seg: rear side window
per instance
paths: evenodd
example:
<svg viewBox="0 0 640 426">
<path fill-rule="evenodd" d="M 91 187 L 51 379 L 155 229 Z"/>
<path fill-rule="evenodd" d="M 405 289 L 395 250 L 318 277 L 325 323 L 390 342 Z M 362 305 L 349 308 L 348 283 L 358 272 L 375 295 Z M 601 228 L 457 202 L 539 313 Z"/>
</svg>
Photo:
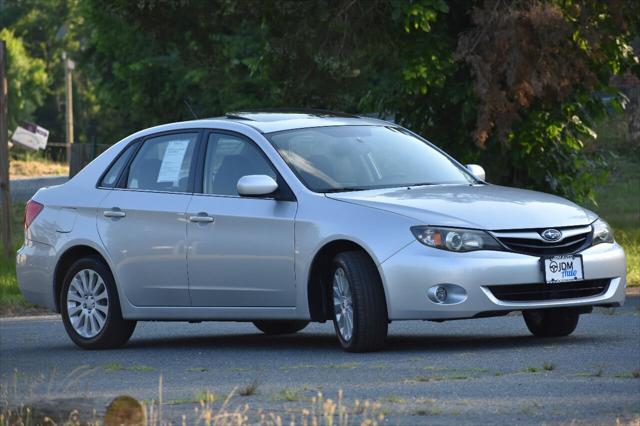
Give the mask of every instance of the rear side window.
<svg viewBox="0 0 640 426">
<path fill-rule="evenodd" d="M 133 143 L 128 146 L 120 155 L 117 159 L 112 165 L 101 181 L 99 186 L 106 188 L 114 188 L 118 182 L 118 178 L 135 150 L 138 144 L 139 143 Z"/>
<path fill-rule="evenodd" d="M 198 133 L 182 133 L 166 135 L 150 138 L 145 141 L 132 162 L 128 174 L 126 187 L 130 189 L 175 192 L 187 192 L 190 178 L 192 160 Z"/>
</svg>

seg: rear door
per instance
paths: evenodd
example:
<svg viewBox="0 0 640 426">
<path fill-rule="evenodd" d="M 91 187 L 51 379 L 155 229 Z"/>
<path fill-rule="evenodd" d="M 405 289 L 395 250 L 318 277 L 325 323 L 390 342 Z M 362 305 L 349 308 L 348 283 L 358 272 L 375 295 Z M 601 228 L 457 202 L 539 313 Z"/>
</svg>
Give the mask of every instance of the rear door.
<svg viewBox="0 0 640 426">
<path fill-rule="evenodd" d="M 194 306 L 227 307 L 294 307 L 296 302 L 294 263 L 294 222 L 297 206 L 295 199 L 266 156 L 254 142 L 238 134 L 226 132 L 211 132 L 206 139 L 202 180 L 195 186 L 203 193 L 195 193 L 189 205 L 187 232 L 189 246 L 188 257 L 188 267 L 190 294 Z M 269 175 L 278 181 L 280 194 L 264 197 L 242 197 L 237 193 L 236 184 L 242 176 L 257 174 Z"/>
<path fill-rule="evenodd" d="M 186 262 L 186 210 L 192 196 L 196 146 L 201 132 L 192 130 L 152 135 L 141 141 L 128 165 L 120 175 L 113 189 L 101 204 L 98 213 L 98 232 L 115 266 L 115 274 L 127 299 L 136 306 L 190 306 Z M 108 186 L 110 181 L 102 181 Z"/>
</svg>

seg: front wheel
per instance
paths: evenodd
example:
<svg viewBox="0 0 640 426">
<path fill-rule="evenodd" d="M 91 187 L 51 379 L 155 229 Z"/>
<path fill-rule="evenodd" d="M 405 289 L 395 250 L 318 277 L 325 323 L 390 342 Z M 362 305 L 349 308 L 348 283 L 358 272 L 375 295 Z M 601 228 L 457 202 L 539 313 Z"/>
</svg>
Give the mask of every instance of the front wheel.
<svg viewBox="0 0 640 426">
<path fill-rule="evenodd" d="M 117 291 L 113 277 L 106 265 L 99 259 L 95 257 L 87 257 L 78 260 L 72 265 L 65 277 L 60 299 L 60 305 L 63 322 L 68 335 L 75 344 L 84 349 L 98 349 L 115 348 L 121 346 L 128 341 L 136 326 L 136 321 L 126 320 L 122 317 Z"/>
<path fill-rule="evenodd" d="M 309 321 L 300 321 L 292 320 L 294 321 L 271 320 L 263 320 L 259 321 L 254 321 L 253 323 L 259 330 L 268 335 L 292 334 L 297 332 L 303 329 L 308 325 Z"/>
<path fill-rule="evenodd" d="M 561 337 L 569 335 L 576 329 L 579 319 L 580 314 L 578 310 L 569 308 L 562 308 L 560 309 L 537 310 L 523 311 L 523 316 L 526 324 L 531 333 L 537 337 Z"/>
<path fill-rule="evenodd" d="M 365 253 L 358 251 L 352 251 L 338 254 L 333 262 L 330 276 L 332 280 L 331 284 L 333 307 L 333 320 L 336 333 L 341 344 L 344 349 L 351 352 L 367 352 L 379 349 L 384 345 L 388 329 L 388 318 L 383 287 L 376 268 L 372 261 Z"/>
</svg>

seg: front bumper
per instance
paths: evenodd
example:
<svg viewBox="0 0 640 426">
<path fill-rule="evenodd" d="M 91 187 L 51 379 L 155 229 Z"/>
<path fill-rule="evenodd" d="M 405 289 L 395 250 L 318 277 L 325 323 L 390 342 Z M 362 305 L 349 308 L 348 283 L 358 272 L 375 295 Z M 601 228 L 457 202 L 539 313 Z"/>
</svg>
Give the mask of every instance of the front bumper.
<svg viewBox="0 0 640 426">
<path fill-rule="evenodd" d="M 604 305 L 619 306 L 624 303 L 626 283 L 626 262 L 623 248 L 616 243 L 596 245 L 581 252 L 585 280 L 607 279 L 609 283 L 605 292 L 594 296 L 555 300 L 507 302 L 496 298 L 488 286 L 545 283 L 539 257 L 509 252 L 489 251 L 479 251 L 464 253 L 454 253 L 425 246 L 415 241 L 381 264 L 380 268 L 384 284 L 390 321 L 414 319 L 436 320 L 470 318 L 503 311 L 510 311 L 559 307 Z M 455 284 L 465 289 L 467 298 L 463 301 L 453 304 L 439 304 L 431 301 L 427 296 L 428 289 L 439 284 Z"/>
</svg>

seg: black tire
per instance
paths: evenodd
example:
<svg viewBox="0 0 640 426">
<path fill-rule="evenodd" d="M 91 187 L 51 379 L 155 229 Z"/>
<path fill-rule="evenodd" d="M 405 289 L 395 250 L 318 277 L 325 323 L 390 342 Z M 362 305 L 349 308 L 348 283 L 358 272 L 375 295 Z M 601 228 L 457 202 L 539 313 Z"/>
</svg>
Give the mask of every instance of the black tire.
<svg viewBox="0 0 640 426">
<path fill-rule="evenodd" d="M 537 337 L 561 337 L 570 335 L 576 328 L 580 317 L 580 313 L 577 309 L 567 308 L 562 308 L 558 309 L 523 311 L 523 316 L 526 324 L 531 333 Z"/>
<path fill-rule="evenodd" d="M 272 335 L 291 334 L 295 333 L 303 329 L 308 325 L 309 321 L 287 320 L 262 320 L 258 321 L 254 321 L 253 323 L 259 330 L 268 335 Z"/>
<path fill-rule="evenodd" d="M 350 352 L 369 352 L 381 349 L 384 345 L 388 330 L 388 317 L 383 286 L 376 267 L 368 255 L 361 251 L 351 251 L 338 254 L 333 261 L 328 284 L 331 292 L 330 303 L 330 310 L 337 336 L 343 349 Z M 347 341 L 342 335 L 339 328 L 333 301 L 333 278 L 339 268 L 343 268 L 351 291 L 353 316 L 353 331 L 351 336 Z"/>
<path fill-rule="evenodd" d="M 101 349 L 116 348 L 125 344 L 131 336 L 136 326 L 136 321 L 123 319 L 115 281 L 108 267 L 98 257 L 89 256 L 78 260 L 70 267 L 65 276 L 60 297 L 60 309 L 65 328 L 72 341 L 78 346 L 84 349 Z M 98 334 L 90 338 L 83 337 L 74 328 L 69 317 L 67 302 L 67 295 L 71 286 L 71 282 L 78 272 L 89 269 L 97 273 L 105 284 L 108 297 L 107 313 L 104 325 Z"/>
</svg>

